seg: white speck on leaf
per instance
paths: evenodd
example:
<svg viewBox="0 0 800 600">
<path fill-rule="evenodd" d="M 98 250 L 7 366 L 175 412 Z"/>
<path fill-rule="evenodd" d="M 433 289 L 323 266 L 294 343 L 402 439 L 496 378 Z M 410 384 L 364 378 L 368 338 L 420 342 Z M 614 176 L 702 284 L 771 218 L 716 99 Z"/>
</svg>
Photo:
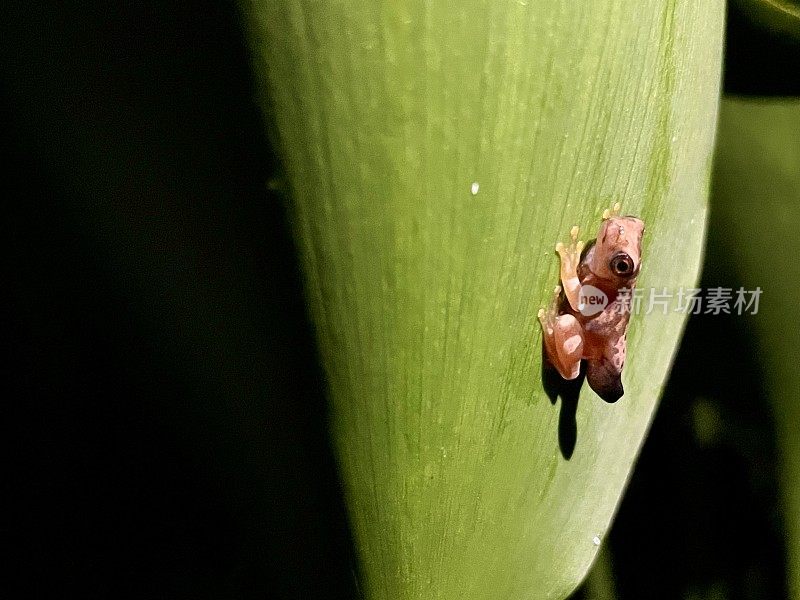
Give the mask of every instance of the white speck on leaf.
<svg viewBox="0 0 800 600">
<path fill-rule="evenodd" d="M 596 536 L 592 540 L 595 546 L 599 546 L 601 543 L 600 537 Z"/>
<path fill-rule="evenodd" d="M 471 192 L 473 196 L 478 194 L 480 186 L 478 182 L 473 182 L 471 186 Z"/>
</svg>

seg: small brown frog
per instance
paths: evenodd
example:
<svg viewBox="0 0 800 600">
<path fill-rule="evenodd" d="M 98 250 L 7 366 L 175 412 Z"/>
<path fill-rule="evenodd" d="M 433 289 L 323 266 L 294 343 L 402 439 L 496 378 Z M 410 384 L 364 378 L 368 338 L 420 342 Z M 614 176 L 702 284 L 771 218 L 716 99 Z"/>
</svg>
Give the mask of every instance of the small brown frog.
<svg viewBox="0 0 800 600">
<path fill-rule="evenodd" d="M 560 277 L 562 285 L 555 288 L 555 296 L 548 310 L 540 309 L 538 316 L 542 326 L 545 357 L 565 380 L 578 378 L 582 358 L 587 360 L 586 375 L 591 388 L 607 402 L 616 402 L 624 393 L 621 376 L 626 354 L 626 334 L 630 316 L 632 294 L 641 265 L 641 243 L 644 230 L 644 221 L 632 216 L 618 216 L 619 204 L 615 204 L 612 210 L 605 210 L 597 238 L 585 245 L 578 240 L 578 226 L 571 229 L 571 243 L 567 246 L 559 242 L 555 249 L 561 260 Z"/>
</svg>

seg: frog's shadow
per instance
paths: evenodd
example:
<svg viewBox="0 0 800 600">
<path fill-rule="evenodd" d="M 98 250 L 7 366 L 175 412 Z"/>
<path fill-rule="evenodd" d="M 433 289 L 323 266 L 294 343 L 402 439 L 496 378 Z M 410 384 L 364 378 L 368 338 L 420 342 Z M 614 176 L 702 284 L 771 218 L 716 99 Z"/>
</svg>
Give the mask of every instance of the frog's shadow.
<svg viewBox="0 0 800 600">
<path fill-rule="evenodd" d="M 550 400 L 551 404 L 555 405 L 558 398 L 562 398 L 559 416 L 558 437 L 560 451 L 565 460 L 570 460 L 575 449 L 577 438 L 577 426 L 576 417 L 579 395 L 586 376 L 586 361 L 581 361 L 579 377 L 572 380 L 564 380 L 546 357 L 545 351 L 542 355 L 542 382 L 544 390 Z"/>
</svg>

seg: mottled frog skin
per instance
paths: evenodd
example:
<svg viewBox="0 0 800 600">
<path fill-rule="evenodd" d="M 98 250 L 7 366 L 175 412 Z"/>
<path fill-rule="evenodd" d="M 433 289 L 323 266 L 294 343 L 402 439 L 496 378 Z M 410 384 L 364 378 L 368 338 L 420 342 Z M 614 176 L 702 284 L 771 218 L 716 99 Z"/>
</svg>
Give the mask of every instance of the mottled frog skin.
<svg viewBox="0 0 800 600">
<path fill-rule="evenodd" d="M 621 377 L 626 355 L 626 336 L 630 315 L 632 295 L 641 266 L 641 245 L 644 228 L 644 221 L 632 216 L 616 216 L 620 205 L 615 205 L 613 211 L 606 211 L 596 238 L 585 245 L 578 240 L 578 227 L 572 227 L 570 245 L 559 243 L 555 246 L 561 262 L 560 274 L 561 285 L 556 288 L 554 298 L 549 308 L 540 310 L 538 315 L 542 326 L 545 357 L 565 380 L 571 380 L 579 377 L 581 360 L 587 360 L 586 376 L 591 388 L 607 402 L 616 402 L 624 393 Z"/>
</svg>

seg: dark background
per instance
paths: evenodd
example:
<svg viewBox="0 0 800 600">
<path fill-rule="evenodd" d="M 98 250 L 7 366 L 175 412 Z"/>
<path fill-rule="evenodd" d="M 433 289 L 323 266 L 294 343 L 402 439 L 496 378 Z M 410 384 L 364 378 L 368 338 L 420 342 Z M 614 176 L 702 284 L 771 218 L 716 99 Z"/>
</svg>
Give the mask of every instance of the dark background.
<svg viewBox="0 0 800 600">
<path fill-rule="evenodd" d="M 9 582 L 20 586 L 13 597 L 150 598 L 351 598 L 356 595 L 351 546 L 326 429 L 322 379 L 304 310 L 296 261 L 281 201 L 266 184 L 277 168 L 256 104 L 247 51 L 235 4 L 202 0 L 195 2 L 83 3 L 80 10 L 54 3 L 4 8 L 0 100 L 7 127 L 2 150 L 10 230 L 7 238 L 8 292 L 4 408 L 9 448 L 4 488 L 18 504 L 5 512 L 4 536 L 15 557 Z M 610 547 L 619 598 L 678 598 L 688 590 L 729 590 L 731 598 L 779 598 L 785 596 L 782 527 L 777 509 L 772 425 L 746 330 L 717 318 L 691 320 L 671 381 L 612 531 Z M 727 93 L 800 95 L 800 47 L 773 38 L 733 12 L 727 33 L 725 87 Z M 724 425 L 712 437 L 699 432 L 693 400 L 703 394 Z M 723 257 L 715 256 L 712 238 L 703 283 L 729 281 Z M 748 373 L 751 390 L 731 389 L 730 373 Z M 731 360 L 715 350 L 730 343 L 743 350 Z M 727 391 L 741 402 L 716 402 Z M 697 382 L 697 364 L 712 374 Z"/>
</svg>

